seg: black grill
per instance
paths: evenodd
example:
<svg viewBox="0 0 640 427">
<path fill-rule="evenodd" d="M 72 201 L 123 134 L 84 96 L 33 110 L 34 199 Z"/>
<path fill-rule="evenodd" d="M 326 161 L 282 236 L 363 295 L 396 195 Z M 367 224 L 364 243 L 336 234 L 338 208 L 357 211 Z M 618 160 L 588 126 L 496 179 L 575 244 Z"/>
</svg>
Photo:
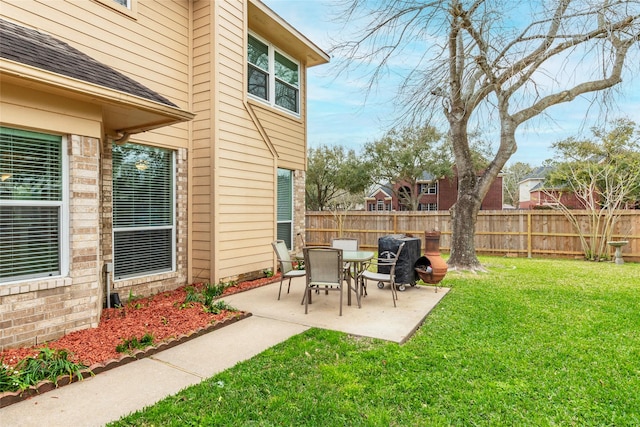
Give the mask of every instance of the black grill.
<svg viewBox="0 0 640 427">
<path fill-rule="evenodd" d="M 410 237 L 400 234 L 382 236 L 378 240 L 378 258 L 391 258 L 391 254 L 395 254 L 403 241 L 405 245 L 396 264 L 396 278 L 395 280 L 398 285 L 405 285 L 407 284 L 414 285 L 419 278 L 415 270 L 415 262 L 420 258 L 421 242 L 419 238 Z M 378 266 L 378 272 L 388 274 L 390 270 L 390 266 Z"/>
</svg>

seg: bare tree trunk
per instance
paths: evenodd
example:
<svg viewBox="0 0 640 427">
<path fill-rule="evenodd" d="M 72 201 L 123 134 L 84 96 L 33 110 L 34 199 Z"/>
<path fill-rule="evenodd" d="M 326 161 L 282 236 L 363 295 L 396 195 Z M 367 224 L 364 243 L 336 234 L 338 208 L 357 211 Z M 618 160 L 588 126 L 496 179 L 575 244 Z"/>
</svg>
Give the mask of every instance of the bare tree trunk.
<svg viewBox="0 0 640 427">
<path fill-rule="evenodd" d="M 480 208 L 483 196 L 478 195 L 478 182 L 468 142 L 468 134 L 466 126 L 466 119 L 462 113 L 458 115 L 450 115 L 450 136 L 453 142 L 453 148 L 457 172 L 458 186 L 457 200 L 450 210 L 452 221 L 452 228 L 451 253 L 448 263 L 451 269 L 474 270 L 483 270 L 477 258 L 474 239 L 477 215 Z"/>
<path fill-rule="evenodd" d="M 451 269 L 478 270 L 484 270 L 478 260 L 476 255 L 474 238 L 475 234 L 477 214 L 481 204 L 472 190 L 464 194 L 460 192 L 457 201 L 454 206 L 450 209 L 452 221 L 451 255 L 448 261 Z"/>
</svg>

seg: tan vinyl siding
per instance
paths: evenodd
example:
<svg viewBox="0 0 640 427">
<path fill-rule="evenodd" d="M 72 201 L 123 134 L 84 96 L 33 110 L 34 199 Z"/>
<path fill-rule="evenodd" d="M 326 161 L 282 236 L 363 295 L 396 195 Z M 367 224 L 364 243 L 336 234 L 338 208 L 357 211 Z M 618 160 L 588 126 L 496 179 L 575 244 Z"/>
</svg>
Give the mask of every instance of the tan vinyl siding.
<svg viewBox="0 0 640 427">
<path fill-rule="evenodd" d="M 101 139 L 101 110 L 98 106 L 76 101 L 64 100 L 52 95 L 38 91 L 12 85 L 2 82 L 2 106 L 0 120 L 4 126 L 15 126 L 40 131 L 79 134 Z"/>
<path fill-rule="evenodd" d="M 217 59 L 219 66 L 216 70 L 218 81 L 219 113 L 217 122 L 218 164 L 217 194 L 219 209 L 216 224 L 218 228 L 216 254 L 219 260 L 219 277 L 223 278 L 271 267 L 272 261 L 270 242 L 274 238 L 275 192 L 275 165 L 273 156 L 248 113 L 243 102 L 245 95 L 245 30 L 243 2 L 219 2 L 218 6 L 219 16 Z"/>
<path fill-rule="evenodd" d="M 193 102 L 191 110 L 196 116 L 192 123 L 193 128 L 192 149 L 192 177 L 190 185 L 192 200 L 192 214 L 190 247 L 192 248 L 191 259 L 191 270 L 194 280 L 210 280 L 213 275 L 213 236 L 214 200 L 213 171 L 214 167 L 214 148 L 213 107 L 214 86 L 211 63 L 213 52 L 212 37 L 213 29 L 212 6 L 210 2 L 194 2 L 194 20 L 193 29 L 194 33 L 193 46 Z"/>
<path fill-rule="evenodd" d="M 184 110 L 189 110 L 188 46 L 189 42 L 189 0 L 159 2 L 138 0 L 137 19 L 132 19 L 100 3 L 89 0 L 66 2 L 39 0 L 3 0 L 0 14 L 21 25 L 37 29 L 63 41 L 97 60 L 106 64 L 164 96 Z M 186 148 L 188 139 L 188 125 L 184 123 L 137 135 L 134 140 L 141 142 L 154 143 L 160 140 L 165 147 Z"/>
<path fill-rule="evenodd" d="M 274 111 L 273 109 L 255 101 L 252 104 L 261 124 L 265 130 L 278 153 L 278 167 L 293 170 L 306 170 L 305 135 L 304 123 L 299 119 L 288 117 L 288 114 Z"/>
</svg>

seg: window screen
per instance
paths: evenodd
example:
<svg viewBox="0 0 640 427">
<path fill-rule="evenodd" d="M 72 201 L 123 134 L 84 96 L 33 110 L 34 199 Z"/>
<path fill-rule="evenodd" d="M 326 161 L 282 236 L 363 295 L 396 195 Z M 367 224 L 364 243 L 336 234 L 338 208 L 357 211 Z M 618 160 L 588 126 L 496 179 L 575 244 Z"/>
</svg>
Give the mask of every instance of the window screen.
<svg viewBox="0 0 640 427">
<path fill-rule="evenodd" d="M 298 68 L 297 64 L 275 51 L 275 104 L 295 112 L 299 111 L 298 106 Z"/>
<path fill-rule="evenodd" d="M 268 46 L 253 37 L 249 35 L 248 40 L 248 92 L 265 100 L 268 100 L 269 90 L 268 82 L 269 78 L 269 65 Z"/>
</svg>

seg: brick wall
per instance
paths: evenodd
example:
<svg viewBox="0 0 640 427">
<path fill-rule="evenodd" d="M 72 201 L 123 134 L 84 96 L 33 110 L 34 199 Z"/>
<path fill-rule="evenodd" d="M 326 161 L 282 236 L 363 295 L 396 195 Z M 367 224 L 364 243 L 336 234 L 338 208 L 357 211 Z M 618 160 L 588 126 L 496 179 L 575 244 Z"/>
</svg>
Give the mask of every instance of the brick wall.
<svg viewBox="0 0 640 427">
<path fill-rule="evenodd" d="M 99 218 L 99 208 L 98 204 L 100 141 L 96 139 L 77 136 L 67 137 L 68 168 L 69 174 L 69 276 L 60 278 L 44 278 L 14 283 L 0 286 L 0 350 L 5 348 L 38 345 L 73 331 L 97 325 L 100 313 L 99 304 L 99 248 L 98 244 Z"/>
<path fill-rule="evenodd" d="M 293 246 L 295 250 L 300 251 L 302 247 L 302 241 L 298 234 L 299 232 L 303 237 L 305 234 L 305 220 L 306 210 L 305 187 L 305 179 L 306 175 L 304 170 L 295 170 L 293 174 L 293 204 L 294 202 L 293 211 L 293 237 L 294 239 Z"/>
<path fill-rule="evenodd" d="M 457 179 L 454 177 L 446 177 L 438 181 L 438 210 L 448 210 L 456 203 L 457 199 Z"/>
<path fill-rule="evenodd" d="M 502 186 L 503 176 L 498 176 L 494 181 L 488 191 L 485 197 L 482 202 L 481 207 L 482 210 L 501 210 L 503 205 L 503 184 Z"/>
</svg>

